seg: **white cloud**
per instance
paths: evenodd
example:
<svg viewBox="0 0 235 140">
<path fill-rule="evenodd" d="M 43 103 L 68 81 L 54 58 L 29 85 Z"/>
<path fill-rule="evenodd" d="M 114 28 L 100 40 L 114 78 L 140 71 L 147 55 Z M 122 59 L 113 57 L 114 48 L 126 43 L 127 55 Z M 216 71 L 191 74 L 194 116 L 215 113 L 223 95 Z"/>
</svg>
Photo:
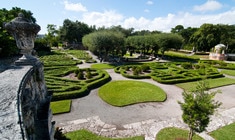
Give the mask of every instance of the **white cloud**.
<svg viewBox="0 0 235 140">
<path fill-rule="evenodd" d="M 149 13 L 150 11 L 147 9 L 144 10 L 145 13 Z"/>
<path fill-rule="evenodd" d="M 82 12 L 86 12 L 87 10 L 85 6 L 84 6 L 80 3 L 72 3 L 66 0 L 64 2 L 65 9 L 71 11 Z"/>
<path fill-rule="evenodd" d="M 214 0 L 208 0 L 207 2 L 201 5 L 198 5 L 194 6 L 194 11 L 204 12 L 209 11 L 214 11 L 219 9 L 222 8 L 222 4 Z"/>
<path fill-rule="evenodd" d="M 163 17 L 157 17 L 153 19 L 148 19 L 144 17 L 137 18 L 135 17 L 125 17 L 121 14 L 120 14 L 115 11 L 93 12 L 88 12 L 83 14 L 83 18 L 84 19 L 80 20 L 89 25 L 96 25 L 96 27 L 103 27 L 101 26 L 109 27 L 114 25 L 120 25 L 125 28 L 134 28 L 136 31 L 141 30 L 149 30 L 151 31 L 156 30 L 166 32 L 170 32 L 171 28 L 173 28 L 178 25 L 183 25 L 185 28 L 190 27 L 199 27 L 203 24 L 205 23 L 218 24 L 228 24 L 230 25 L 235 23 L 235 13 L 235 9 L 232 9 L 229 11 L 218 14 L 208 14 L 200 15 L 202 14 L 196 15 L 191 13 L 185 12 L 183 12 L 175 14 L 168 14 L 167 16 Z"/>
<path fill-rule="evenodd" d="M 153 5 L 154 4 L 153 1 L 147 1 L 146 4 L 149 5 Z"/>
<path fill-rule="evenodd" d="M 116 13 L 116 11 L 112 11 L 112 10 L 110 11 L 104 11 L 103 13 L 99 12 L 92 12 L 84 13 L 83 18 L 83 20 L 82 21 L 87 24 L 92 25 L 96 25 L 98 27 L 103 27 L 101 26 L 109 27 L 113 25 L 120 25 L 122 20 L 123 20 L 124 17 L 120 14 Z"/>
</svg>

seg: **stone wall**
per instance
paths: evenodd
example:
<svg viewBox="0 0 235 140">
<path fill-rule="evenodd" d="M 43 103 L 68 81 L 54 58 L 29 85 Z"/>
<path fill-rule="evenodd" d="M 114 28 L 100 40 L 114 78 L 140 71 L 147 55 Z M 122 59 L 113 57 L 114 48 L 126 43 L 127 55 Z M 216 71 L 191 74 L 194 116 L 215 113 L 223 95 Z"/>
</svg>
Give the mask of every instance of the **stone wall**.
<svg viewBox="0 0 235 140">
<path fill-rule="evenodd" d="M 52 114 L 50 108 L 50 101 L 52 95 L 48 92 L 45 84 L 43 71 L 43 67 L 42 63 L 38 61 L 35 65 L 19 66 L 14 66 L 8 67 L 8 69 L 0 73 L 0 92 L 1 96 L 0 101 L 0 125 L 1 123 L 0 132 L 0 139 L 3 140 L 7 139 L 28 140 L 53 140 L 54 134 L 54 123 L 51 122 Z"/>
</svg>

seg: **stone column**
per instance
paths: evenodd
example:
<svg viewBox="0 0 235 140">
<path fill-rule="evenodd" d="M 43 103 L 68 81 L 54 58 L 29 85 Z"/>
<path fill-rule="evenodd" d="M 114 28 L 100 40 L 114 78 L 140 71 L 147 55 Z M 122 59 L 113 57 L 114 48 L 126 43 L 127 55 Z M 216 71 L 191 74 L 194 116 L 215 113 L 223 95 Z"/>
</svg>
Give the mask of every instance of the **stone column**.
<svg viewBox="0 0 235 140">
<path fill-rule="evenodd" d="M 26 19 L 22 13 L 19 13 L 18 17 L 17 17 L 11 21 L 5 24 L 4 26 L 8 32 L 10 32 L 13 36 L 16 41 L 16 44 L 19 49 L 20 49 L 20 53 L 24 55 L 21 58 L 14 63 L 17 65 L 34 65 L 37 60 L 38 62 L 38 59 L 36 57 L 32 56 L 32 52 L 34 47 L 34 41 L 37 34 L 40 30 L 40 26 L 34 23 L 33 23 L 27 19 Z"/>
</svg>

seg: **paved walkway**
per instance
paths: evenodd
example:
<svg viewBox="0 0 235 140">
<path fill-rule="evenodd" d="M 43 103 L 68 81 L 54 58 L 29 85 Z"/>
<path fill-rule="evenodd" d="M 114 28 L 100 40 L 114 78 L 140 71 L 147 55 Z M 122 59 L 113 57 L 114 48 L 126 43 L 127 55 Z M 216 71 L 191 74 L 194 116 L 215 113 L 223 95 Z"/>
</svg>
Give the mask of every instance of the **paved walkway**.
<svg viewBox="0 0 235 140">
<path fill-rule="evenodd" d="M 182 97 L 181 94 L 183 90 L 173 85 L 167 85 L 158 83 L 150 79 L 138 80 L 146 82 L 159 86 L 167 93 L 167 101 L 159 103 L 154 102 L 137 104 L 125 107 L 114 107 L 102 101 L 97 95 L 98 89 L 92 90 L 88 96 L 81 98 L 73 100 L 71 112 L 66 114 L 56 115 L 52 118 L 57 122 L 56 125 L 62 127 L 64 132 L 68 132 L 81 129 L 87 129 L 99 135 L 111 137 L 126 137 L 133 136 L 144 135 L 146 140 L 155 140 L 155 136 L 162 128 L 169 127 L 188 128 L 183 122 L 181 118 L 182 112 L 179 105 L 178 105 L 177 101 L 182 101 Z M 218 94 L 215 99 L 221 101 L 223 104 L 219 110 L 218 113 L 212 116 L 210 124 L 207 129 L 209 133 L 210 132 L 217 129 L 222 126 L 235 122 L 235 104 L 233 100 L 235 97 L 233 91 L 235 88 L 235 84 L 230 86 L 222 87 L 219 88 L 223 94 Z M 121 76 L 121 75 L 115 73 L 114 70 L 110 69 L 106 71 L 110 74 L 112 80 L 132 80 Z M 214 140 L 205 133 L 200 134 L 205 140 Z M 84 64 L 78 66 L 81 68 L 90 67 L 91 64 Z"/>
</svg>

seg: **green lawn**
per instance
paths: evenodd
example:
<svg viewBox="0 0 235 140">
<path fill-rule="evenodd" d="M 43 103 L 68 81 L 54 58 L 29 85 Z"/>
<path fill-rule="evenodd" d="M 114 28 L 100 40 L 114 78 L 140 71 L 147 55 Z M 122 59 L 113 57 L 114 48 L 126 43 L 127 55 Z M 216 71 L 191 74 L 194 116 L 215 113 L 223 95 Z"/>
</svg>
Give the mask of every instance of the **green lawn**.
<svg viewBox="0 0 235 140">
<path fill-rule="evenodd" d="M 70 112 L 71 104 L 72 101 L 70 100 L 63 100 L 59 101 L 51 102 L 50 107 L 52 110 L 53 115 L 57 114 L 66 113 Z"/>
<path fill-rule="evenodd" d="M 128 138 L 110 138 L 99 136 L 90 132 L 91 131 L 85 130 L 77 130 L 79 131 L 70 132 L 65 134 L 66 138 L 70 139 L 71 140 L 144 140 L 144 136 L 139 136 Z"/>
<path fill-rule="evenodd" d="M 102 63 L 98 63 L 100 64 L 95 64 L 91 65 L 91 68 L 104 69 L 111 69 L 115 68 L 115 65 Z"/>
<path fill-rule="evenodd" d="M 224 78 L 209 79 L 205 80 L 208 81 L 209 85 L 209 88 L 214 88 L 223 86 L 235 84 L 235 79 L 234 79 L 223 77 Z M 190 82 L 177 84 L 175 85 L 185 90 L 191 90 L 197 83 L 197 81 L 193 82 Z"/>
<path fill-rule="evenodd" d="M 221 73 L 232 76 L 235 76 L 235 70 L 227 70 L 223 69 L 222 71 L 221 69 Z"/>
<path fill-rule="evenodd" d="M 161 102 L 166 100 L 166 93 L 160 88 L 154 85 L 144 82 L 142 82 L 129 80 L 127 81 L 114 81 L 107 84 L 101 87 L 98 92 L 99 96 L 106 102 L 114 106 L 120 106 L 118 107 L 134 104 L 144 102 Z"/>
<path fill-rule="evenodd" d="M 217 140 L 234 140 L 235 138 L 235 123 L 232 123 L 232 124 L 225 126 L 210 133 L 211 136 Z"/>
<path fill-rule="evenodd" d="M 178 140 L 176 139 L 181 140 L 187 140 L 188 135 L 189 131 L 187 130 L 182 129 L 173 127 L 168 127 L 170 128 L 165 128 L 159 131 L 156 137 L 156 140 Z M 203 138 L 199 137 L 201 136 L 195 135 L 193 136 L 193 140 L 203 140 Z"/>
</svg>

